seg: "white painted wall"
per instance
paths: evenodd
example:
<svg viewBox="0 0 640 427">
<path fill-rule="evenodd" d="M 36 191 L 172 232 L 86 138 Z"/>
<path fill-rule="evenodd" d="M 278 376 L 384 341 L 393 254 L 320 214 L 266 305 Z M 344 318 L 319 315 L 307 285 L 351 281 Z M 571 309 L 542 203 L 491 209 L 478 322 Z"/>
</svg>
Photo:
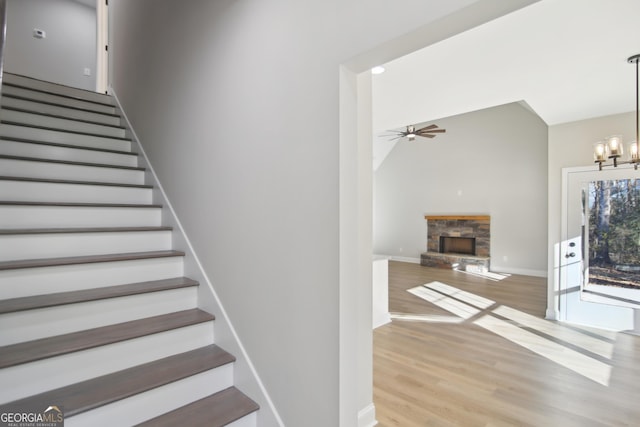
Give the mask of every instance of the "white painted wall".
<svg viewBox="0 0 640 427">
<path fill-rule="evenodd" d="M 4 65 L 6 71 L 89 90 L 95 90 L 96 46 L 96 9 L 72 0 L 7 0 L 7 38 Z M 37 39 L 33 37 L 34 27 L 46 31 L 46 39 Z M 84 68 L 91 69 L 90 76 L 84 76 Z"/>
<path fill-rule="evenodd" d="M 431 140 L 420 138 L 413 142 L 400 141 L 376 172 L 374 180 L 374 252 L 378 254 L 417 260 L 426 249 L 426 227 L 425 214 L 489 214 L 491 218 L 491 269 L 497 271 L 545 276 L 546 272 L 546 251 L 547 131 L 547 125 L 528 110 L 516 103 L 433 121 L 448 131 Z"/>
<path fill-rule="evenodd" d="M 374 257 L 372 268 L 373 284 L 372 306 L 373 310 L 372 316 L 374 329 L 390 322 L 391 320 L 389 310 L 388 285 L 389 278 L 388 273 L 388 259 L 383 257 Z"/>
<path fill-rule="evenodd" d="M 371 348 L 371 254 L 362 250 L 371 247 L 370 234 L 357 223 L 371 191 L 360 174 L 360 139 L 358 101 L 360 89 L 356 75 L 382 58 L 391 59 L 393 48 L 376 52 L 379 46 L 473 1 L 374 0 L 365 4 L 359 1 L 233 0 L 176 2 L 168 0 L 110 1 L 112 83 L 204 267 L 286 425 L 295 426 L 353 426 L 371 398 L 371 370 L 365 373 L 358 365 L 370 367 Z M 481 13 L 466 13 L 458 20 L 448 19 L 446 30 L 461 29 L 506 11 L 503 1 L 481 0 L 488 7 Z M 443 35 L 434 33 L 419 39 L 426 44 Z M 511 9 L 528 1 L 510 2 Z M 370 173 L 371 151 L 365 169 Z M 351 69 L 339 67 L 349 61 Z M 369 279 L 367 292 L 361 286 Z M 355 61 L 364 51 L 366 58 Z"/>
<path fill-rule="evenodd" d="M 609 135 L 620 134 L 627 141 L 633 140 L 635 133 L 635 113 L 627 113 L 568 123 L 549 127 L 548 212 L 549 223 L 548 232 L 548 299 L 547 318 L 564 318 L 582 323 L 589 323 L 593 326 L 609 328 L 616 319 L 627 319 L 630 309 L 583 302 L 575 300 L 571 306 L 572 312 L 568 315 L 559 311 L 566 306 L 557 292 L 560 288 L 558 270 L 554 270 L 557 256 L 563 256 L 556 248 L 565 238 L 562 234 L 562 169 L 592 165 L 594 170 L 598 168 L 593 163 L 593 144 Z M 609 321 L 598 322 L 598 319 L 608 312 Z"/>
</svg>

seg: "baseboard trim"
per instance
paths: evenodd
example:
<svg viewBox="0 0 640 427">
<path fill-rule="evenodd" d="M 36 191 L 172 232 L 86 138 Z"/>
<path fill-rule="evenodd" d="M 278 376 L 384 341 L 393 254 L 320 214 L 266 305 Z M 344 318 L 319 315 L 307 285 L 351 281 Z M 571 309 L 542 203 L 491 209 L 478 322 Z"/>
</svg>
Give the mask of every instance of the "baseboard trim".
<svg viewBox="0 0 640 427">
<path fill-rule="evenodd" d="M 373 329 L 375 329 L 391 322 L 391 317 L 389 313 L 385 313 L 378 316 L 377 316 L 373 323 Z"/>
<path fill-rule="evenodd" d="M 503 266 L 497 266 L 492 264 L 490 270 L 492 272 L 501 273 L 522 275 L 538 277 L 545 278 L 547 277 L 547 271 L 543 270 L 526 269 L 505 267 Z M 420 258 L 406 257 L 390 255 L 374 254 L 374 257 L 385 258 L 394 261 L 405 262 L 409 263 L 420 264 L 421 262 Z"/>
<path fill-rule="evenodd" d="M 545 315 L 545 319 L 550 320 L 559 320 L 557 310 L 547 308 Z"/>
<path fill-rule="evenodd" d="M 372 427 L 378 424 L 378 423 L 375 417 L 375 407 L 373 403 L 371 403 L 362 409 L 358 413 L 358 427 Z"/>
<path fill-rule="evenodd" d="M 395 261 L 404 262 L 416 264 L 420 264 L 420 258 L 404 257 L 387 255 L 389 256 L 384 256 L 393 261 Z"/>
<path fill-rule="evenodd" d="M 522 275 L 536 277 L 547 278 L 547 270 L 520 269 L 522 268 L 511 268 L 492 264 L 490 270 L 491 272 Z"/>
</svg>

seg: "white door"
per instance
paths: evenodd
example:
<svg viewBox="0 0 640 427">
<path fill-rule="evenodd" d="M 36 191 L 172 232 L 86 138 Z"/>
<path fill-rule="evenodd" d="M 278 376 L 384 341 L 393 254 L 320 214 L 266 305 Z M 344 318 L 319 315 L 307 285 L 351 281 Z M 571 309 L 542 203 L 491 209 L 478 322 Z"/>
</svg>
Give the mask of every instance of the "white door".
<svg viewBox="0 0 640 427">
<path fill-rule="evenodd" d="M 108 71 L 109 67 L 108 62 L 109 57 L 108 52 L 108 0 L 96 0 L 97 35 L 96 76 L 96 91 L 100 93 L 107 93 L 108 87 Z"/>
<path fill-rule="evenodd" d="M 557 252 L 559 271 L 558 307 L 561 320 L 597 327 L 616 330 L 633 330 L 637 328 L 635 319 L 637 311 L 640 307 L 640 287 L 635 288 L 596 284 L 602 276 L 599 272 L 605 270 L 595 264 L 597 250 L 601 245 L 597 245 L 593 236 L 598 235 L 603 241 L 605 233 L 597 234 L 595 230 L 598 226 L 598 212 L 602 210 L 596 203 L 602 200 L 603 188 L 608 188 L 607 197 L 620 197 L 620 193 L 610 191 L 613 185 L 623 186 L 629 184 L 628 179 L 640 178 L 640 172 L 626 167 L 613 168 L 600 171 L 593 168 L 568 168 L 563 170 L 563 206 L 562 241 Z M 619 252 L 612 254 L 611 268 L 607 268 L 614 281 L 619 276 L 623 276 L 623 264 Z M 617 247 L 617 241 L 612 242 L 611 247 Z M 638 238 L 640 238 L 640 223 L 638 225 Z M 625 275 L 627 280 L 634 275 Z M 590 266 L 590 257 L 594 265 Z"/>
</svg>

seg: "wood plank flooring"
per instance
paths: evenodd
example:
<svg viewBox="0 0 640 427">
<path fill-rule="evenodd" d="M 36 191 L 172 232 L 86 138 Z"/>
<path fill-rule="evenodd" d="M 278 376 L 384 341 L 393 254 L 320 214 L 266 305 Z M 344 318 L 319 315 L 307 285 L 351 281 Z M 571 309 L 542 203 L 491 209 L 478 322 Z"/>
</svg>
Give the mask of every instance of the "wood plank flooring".
<svg viewBox="0 0 640 427">
<path fill-rule="evenodd" d="M 546 306 L 546 279 L 512 275 L 499 280 L 492 280 L 464 273 L 390 261 L 389 266 L 389 304 L 391 313 L 399 313 L 391 323 L 374 330 L 374 400 L 379 427 L 448 426 L 577 426 L 640 426 L 640 407 L 637 398 L 640 388 L 640 337 L 541 320 Z M 430 289 L 423 286 L 414 295 L 406 290 L 433 283 Z M 432 302 L 420 297 L 422 289 Z"/>
</svg>

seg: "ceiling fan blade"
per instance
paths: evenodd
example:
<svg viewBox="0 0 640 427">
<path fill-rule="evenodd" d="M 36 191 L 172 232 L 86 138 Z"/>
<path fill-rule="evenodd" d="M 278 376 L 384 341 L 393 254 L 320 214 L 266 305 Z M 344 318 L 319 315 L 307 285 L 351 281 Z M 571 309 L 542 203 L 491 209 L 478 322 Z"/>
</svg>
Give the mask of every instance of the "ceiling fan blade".
<svg viewBox="0 0 640 427">
<path fill-rule="evenodd" d="M 439 129 L 437 124 L 432 124 L 427 126 L 420 129 L 414 130 L 410 133 L 409 128 L 411 127 L 407 127 L 407 131 L 387 130 L 391 135 L 380 135 L 381 137 L 385 137 L 396 136 L 388 141 L 394 141 L 403 138 L 407 137 L 411 135 L 429 138 L 434 138 L 437 134 L 446 132 L 446 129 Z M 409 139 L 412 141 L 413 137 Z"/>
</svg>

